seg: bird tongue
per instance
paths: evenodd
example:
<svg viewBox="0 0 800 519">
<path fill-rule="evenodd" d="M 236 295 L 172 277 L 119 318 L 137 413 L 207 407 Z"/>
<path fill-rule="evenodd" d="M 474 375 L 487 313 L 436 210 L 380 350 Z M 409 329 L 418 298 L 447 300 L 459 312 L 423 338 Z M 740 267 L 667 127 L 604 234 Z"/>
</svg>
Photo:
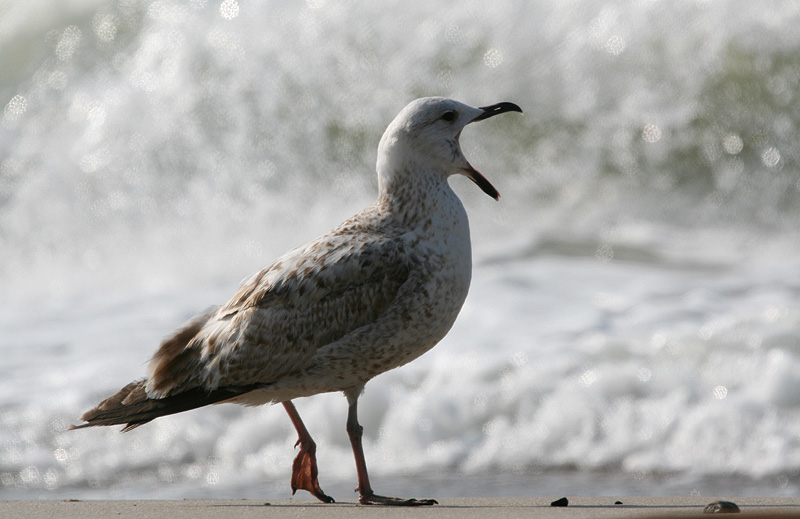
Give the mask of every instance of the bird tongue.
<svg viewBox="0 0 800 519">
<path fill-rule="evenodd" d="M 475 168 L 468 164 L 469 167 L 463 169 L 464 175 L 466 176 L 480 187 L 482 191 L 497 201 L 500 195 L 494 186 L 478 171 Z"/>
</svg>

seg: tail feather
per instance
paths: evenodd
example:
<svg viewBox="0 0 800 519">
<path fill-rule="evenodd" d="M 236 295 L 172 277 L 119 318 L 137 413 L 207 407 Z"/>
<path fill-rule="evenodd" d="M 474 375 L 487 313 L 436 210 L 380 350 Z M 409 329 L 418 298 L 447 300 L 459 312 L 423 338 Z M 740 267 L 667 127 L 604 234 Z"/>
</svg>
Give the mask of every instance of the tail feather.
<svg viewBox="0 0 800 519">
<path fill-rule="evenodd" d="M 177 394 L 155 399 L 147 397 L 145 388 L 147 380 L 143 379 L 129 383 L 114 395 L 104 400 L 94 408 L 81 415 L 81 420 L 88 422 L 77 426 L 73 425 L 68 429 L 77 429 L 94 426 L 126 425 L 121 431 L 125 432 L 144 424 L 158 417 L 177 413 L 227 400 L 254 390 L 264 387 L 264 385 L 237 386 L 221 388 L 210 391 L 200 388 L 193 388 Z"/>
</svg>

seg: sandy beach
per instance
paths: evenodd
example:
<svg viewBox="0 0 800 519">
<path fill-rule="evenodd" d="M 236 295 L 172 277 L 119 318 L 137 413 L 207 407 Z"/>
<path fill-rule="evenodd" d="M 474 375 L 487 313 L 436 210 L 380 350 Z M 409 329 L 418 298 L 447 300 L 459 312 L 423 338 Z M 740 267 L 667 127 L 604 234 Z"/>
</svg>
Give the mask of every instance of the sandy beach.
<svg viewBox="0 0 800 519">
<path fill-rule="evenodd" d="M 568 507 L 553 507 L 550 503 L 557 498 L 459 498 L 441 499 L 439 506 L 419 508 L 366 507 L 357 505 L 355 501 L 327 505 L 303 499 L 279 500 L 269 502 L 256 500 L 193 500 L 151 501 L 147 500 L 115 501 L 79 501 L 71 500 L 51 501 L 0 501 L 0 517 L 17 519 L 30 518 L 95 519 L 113 517 L 138 519 L 156 517 L 203 519 L 219 517 L 256 518 L 324 518 L 328 519 L 349 518 L 356 514 L 373 518 L 420 517 L 441 519 L 454 518 L 483 518 L 487 519 L 542 518 L 574 519 L 591 518 L 684 517 L 708 516 L 702 513 L 706 505 L 716 500 L 710 497 L 629 497 L 616 499 L 609 497 L 587 497 L 569 498 Z M 800 517 L 800 499 L 788 498 L 747 498 L 727 498 L 739 506 L 743 517 Z"/>
</svg>

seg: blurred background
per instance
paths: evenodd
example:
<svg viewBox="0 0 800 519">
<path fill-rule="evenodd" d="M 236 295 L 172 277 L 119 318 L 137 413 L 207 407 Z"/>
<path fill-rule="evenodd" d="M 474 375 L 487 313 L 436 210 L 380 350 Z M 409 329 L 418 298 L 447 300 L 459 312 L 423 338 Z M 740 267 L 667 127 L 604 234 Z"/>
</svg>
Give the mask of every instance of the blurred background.
<svg viewBox="0 0 800 519">
<path fill-rule="evenodd" d="M 469 127 L 460 140 L 466 156 L 502 193 L 496 203 L 464 178 L 451 179 L 471 218 L 475 263 L 471 293 L 453 332 L 422 359 L 370 381 L 360 403 L 367 459 L 377 491 L 414 497 L 592 495 L 800 495 L 800 19 L 796 0 L 471 1 L 415 0 L 376 2 L 217 0 L 0 0 L 0 498 L 287 498 L 295 434 L 282 408 L 222 405 L 162 419 L 123 435 L 111 428 L 65 432 L 82 412 L 140 376 L 160 340 L 195 313 L 228 299 L 240 281 L 288 249 L 312 239 L 373 201 L 377 185 L 374 169 L 378 139 L 395 114 L 416 97 L 441 94 L 477 106 L 512 100 L 526 110 Z M 318 446 L 321 488 L 339 500 L 354 500 L 355 470 L 345 430 L 346 400 L 334 393 L 296 402 Z"/>
</svg>

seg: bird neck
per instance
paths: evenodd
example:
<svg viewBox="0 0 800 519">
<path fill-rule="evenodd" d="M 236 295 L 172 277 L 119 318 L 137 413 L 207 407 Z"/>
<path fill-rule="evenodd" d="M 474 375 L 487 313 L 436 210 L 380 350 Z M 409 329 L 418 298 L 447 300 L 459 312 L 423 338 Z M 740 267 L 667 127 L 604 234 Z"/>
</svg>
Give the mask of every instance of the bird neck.
<svg viewBox="0 0 800 519">
<path fill-rule="evenodd" d="M 466 213 L 461 202 L 448 183 L 446 173 L 428 170 L 418 167 L 408 167 L 401 170 L 381 175 L 379 171 L 379 192 L 378 203 L 387 214 L 407 228 L 412 229 L 423 229 L 426 233 L 432 231 L 432 227 L 448 227 L 442 231 L 468 234 Z"/>
<path fill-rule="evenodd" d="M 406 163 L 393 168 L 390 171 L 378 171 L 379 196 L 391 202 L 396 206 L 415 206 L 432 210 L 440 203 L 438 199 L 452 192 L 447 181 L 447 176 L 444 172 L 438 171 L 426 165 Z"/>
<path fill-rule="evenodd" d="M 440 164 L 426 159 L 415 151 L 405 139 L 398 138 L 395 132 L 387 131 L 379 144 L 377 167 L 379 194 L 378 202 L 386 212 L 409 228 L 428 227 L 434 222 L 444 221 L 455 222 L 466 222 L 466 214 L 460 201 L 451 188 L 447 180 L 450 172 Z"/>
</svg>

